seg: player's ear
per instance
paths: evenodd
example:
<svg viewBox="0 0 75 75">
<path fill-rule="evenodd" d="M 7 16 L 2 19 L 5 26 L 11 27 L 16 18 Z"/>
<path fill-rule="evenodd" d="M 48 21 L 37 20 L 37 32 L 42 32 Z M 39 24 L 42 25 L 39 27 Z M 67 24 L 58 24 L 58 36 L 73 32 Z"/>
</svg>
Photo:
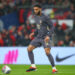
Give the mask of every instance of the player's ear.
<svg viewBox="0 0 75 75">
<path fill-rule="evenodd" d="M 40 8 L 40 12 L 42 9 L 43 8 Z"/>
</svg>

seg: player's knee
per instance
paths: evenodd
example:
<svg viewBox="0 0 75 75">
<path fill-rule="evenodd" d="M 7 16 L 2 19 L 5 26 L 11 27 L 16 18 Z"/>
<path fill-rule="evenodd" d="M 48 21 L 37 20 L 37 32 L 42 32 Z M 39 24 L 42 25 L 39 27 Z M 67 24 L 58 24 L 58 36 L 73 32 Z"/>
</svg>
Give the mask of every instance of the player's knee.
<svg viewBox="0 0 75 75">
<path fill-rule="evenodd" d="M 49 55 L 50 53 L 50 49 L 45 49 L 46 55 Z"/>
<path fill-rule="evenodd" d="M 27 48 L 28 52 L 31 52 L 33 50 L 29 47 Z"/>
<path fill-rule="evenodd" d="M 46 54 L 47 55 L 49 55 L 51 53 L 47 51 Z"/>
<path fill-rule="evenodd" d="M 32 46 L 28 46 L 27 50 L 29 51 L 27 52 L 31 52 L 34 48 Z"/>
</svg>

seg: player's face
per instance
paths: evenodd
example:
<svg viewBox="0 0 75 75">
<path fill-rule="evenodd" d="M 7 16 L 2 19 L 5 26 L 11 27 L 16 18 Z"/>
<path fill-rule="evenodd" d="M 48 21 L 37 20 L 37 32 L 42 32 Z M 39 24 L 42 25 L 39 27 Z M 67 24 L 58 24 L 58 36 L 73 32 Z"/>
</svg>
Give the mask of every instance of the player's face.
<svg viewBox="0 0 75 75">
<path fill-rule="evenodd" d="M 33 10 L 34 10 L 34 14 L 39 15 L 40 15 L 41 10 L 42 9 L 38 7 L 34 7 Z"/>
</svg>

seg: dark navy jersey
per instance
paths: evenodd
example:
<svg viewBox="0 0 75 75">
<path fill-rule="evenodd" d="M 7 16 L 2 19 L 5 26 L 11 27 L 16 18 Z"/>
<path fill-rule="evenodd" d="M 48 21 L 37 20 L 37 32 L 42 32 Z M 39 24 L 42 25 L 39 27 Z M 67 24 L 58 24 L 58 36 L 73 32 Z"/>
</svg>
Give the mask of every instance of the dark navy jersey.
<svg viewBox="0 0 75 75">
<path fill-rule="evenodd" d="M 34 15 L 34 18 L 37 26 L 35 32 L 33 33 L 37 34 L 37 37 L 40 38 L 45 38 L 45 36 L 47 36 L 51 37 L 53 32 L 54 32 L 54 28 L 53 24 L 48 16 L 47 16 L 42 13 L 42 15 L 40 16 Z"/>
</svg>

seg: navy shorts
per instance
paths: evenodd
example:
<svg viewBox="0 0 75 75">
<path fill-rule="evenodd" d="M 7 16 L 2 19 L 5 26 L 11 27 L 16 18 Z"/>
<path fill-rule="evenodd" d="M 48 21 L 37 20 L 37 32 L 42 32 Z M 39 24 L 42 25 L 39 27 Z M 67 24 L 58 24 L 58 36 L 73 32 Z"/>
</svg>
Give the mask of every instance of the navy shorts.
<svg viewBox="0 0 75 75">
<path fill-rule="evenodd" d="M 43 40 L 45 39 L 39 38 L 36 37 L 35 39 L 31 41 L 30 45 L 32 45 L 36 47 L 44 46 L 42 47 L 46 48 L 51 48 L 51 44 L 50 41 L 46 42 Z"/>
</svg>

